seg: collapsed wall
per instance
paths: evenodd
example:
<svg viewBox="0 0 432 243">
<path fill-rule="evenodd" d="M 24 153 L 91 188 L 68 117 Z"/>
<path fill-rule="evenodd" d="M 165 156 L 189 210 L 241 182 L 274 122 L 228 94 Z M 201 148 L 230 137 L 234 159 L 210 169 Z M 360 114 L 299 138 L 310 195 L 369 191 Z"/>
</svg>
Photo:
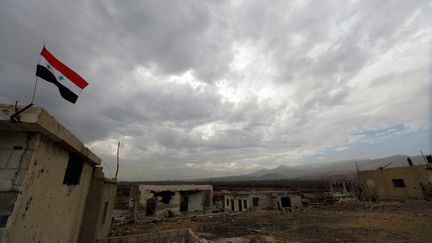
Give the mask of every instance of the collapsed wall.
<svg viewBox="0 0 432 243">
<path fill-rule="evenodd" d="M 212 206 L 213 189 L 211 185 L 139 185 L 137 190 L 131 196 L 135 198 L 130 201 L 135 202 L 134 214 L 135 218 L 152 217 L 167 217 L 178 216 L 190 213 L 205 213 L 211 211 Z"/>
</svg>

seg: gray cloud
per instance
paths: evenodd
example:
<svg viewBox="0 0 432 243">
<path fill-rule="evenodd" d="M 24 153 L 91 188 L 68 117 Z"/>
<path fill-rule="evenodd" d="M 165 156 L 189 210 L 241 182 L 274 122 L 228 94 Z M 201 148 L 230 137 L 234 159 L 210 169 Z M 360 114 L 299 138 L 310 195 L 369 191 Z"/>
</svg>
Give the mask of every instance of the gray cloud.
<svg viewBox="0 0 432 243">
<path fill-rule="evenodd" d="M 417 131 L 431 132 L 431 118 L 424 112 L 431 109 L 430 44 L 432 40 L 431 6 L 428 1 L 297 1 L 288 2 L 248 1 L 80 1 L 1 1 L 0 6 L 0 102 L 13 103 L 17 98 L 22 105 L 30 101 L 38 55 L 43 43 L 60 59 L 87 79 L 90 84 L 83 92 L 75 106 L 62 101 L 54 86 L 39 80 L 36 104 L 44 107 L 96 152 L 113 168 L 113 153 L 117 139 L 122 142 L 123 167 L 120 176 L 125 179 L 154 179 L 203 177 L 244 173 L 263 167 L 302 163 L 307 156 L 326 156 L 325 151 L 337 148 L 354 147 L 361 143 L 397 139 L 397 132 L 382 138 L 367 138 L 356 135 L 352 131 L 382 129 L 401 123 L 405 129 L 399 133 L 407 134 Z M 382 155 L 397 153 L 383 148 Z"/>
</svg>

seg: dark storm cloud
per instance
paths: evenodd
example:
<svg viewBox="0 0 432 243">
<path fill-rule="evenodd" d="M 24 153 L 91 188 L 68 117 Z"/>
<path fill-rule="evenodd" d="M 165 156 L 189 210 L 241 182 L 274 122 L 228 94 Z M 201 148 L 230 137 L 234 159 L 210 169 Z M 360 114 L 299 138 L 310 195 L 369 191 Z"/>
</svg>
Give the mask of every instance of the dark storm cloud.
<svg viewBox="0 0 432 243">
<path fill-rule="evenodd" d="M 57 90 L 44 81 L 39 81 L 36 104 L 44 107 L 103 158 L 107 164 L 111 163 L 116 140 L 122 140 L 123 178 L 182 178 L 241 173 L 258 167 L 294 163 L 307 155 L 319 154 L 329 148 L 350 146 L 364 139 L 352 134 L 353 130 L 378 130 L 401 123 L 408 132 L 430 126 L 430 119 L 423 112 L 431 105 L 426 90 L 430 89 L 430 56 L 424 54 L 432 41 L 431 6 L 428 1 L 166 1 L 2 1 L 0 8 L 0 102 L 13 104 L 17 98 L 23 104 L 30 102 L 38 54 L 44 42 L 53 53 L 90 82 L 74 106 L 60 100 Z M 416 106 L 409 102 L 410 97 L 416 97 Z"/>
</svg>

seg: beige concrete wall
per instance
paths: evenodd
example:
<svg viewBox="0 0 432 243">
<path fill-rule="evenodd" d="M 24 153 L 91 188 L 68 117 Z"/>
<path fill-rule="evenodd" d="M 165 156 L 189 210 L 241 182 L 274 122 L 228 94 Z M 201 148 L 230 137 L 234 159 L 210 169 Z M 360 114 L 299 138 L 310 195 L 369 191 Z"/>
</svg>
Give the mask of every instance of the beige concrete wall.
<svg viewBox="0 0 432 243">
<path fill-rule="evenodd" d="M 278 209 L 278 203 L 281 207 L 282 204 L 281 201 L 281 197 L 289 197 L 290 199 L 291 207 L 298 208 L 302 206 L 301 199 L 300 195 L 291 193 L 274 193 L 270 192 L 264 193 L 266 192 L 260 193 L 253 193 L 247 194 L 249 193 L 225 193 L 224 203 L 226 210 L 231 210 L 231 199 L 235 200 L 234 201 L 234 211 L 239 211 L 238 199 L 242 200 L 243 211 L 253 209 L 262 209 L 271 207 L 272 208 Z M 258 202 L 258 206 L 253 207 L 253 198 L 259 198 Z M 247 200 L 247 209 L 244 208 L 244 200 Z M 227 199 L 229 200 L 229 204 L 227 203 Z"/>
<path fill-rule="evenodd" d="M 253 198 L 255 197 L 259 197 L 258 206 L 254 208 L 261 209 L 272 207 L 272 200 L 270 195 L 263 195 L 257 194 L 259 195 L 253 195 L 253 193 L 250 197 L 250 204 L 253 208 Z"/>
<path fill-rule="evenodd" d="M 250 209 L 251 207 L 251 200 L 248 194 L 225 194 L 225 205 L 226 203 L 226 199 L 229 199 L 230 203 L 230 205 L 227 206 L 226 204 L 225 208 L 228 210 L 231 210 L 231 204 L 231 200 L 234 200 L 234 211 L 239 211 L 240 207 L 239 206 L 239 200 L 241 200 L 242 204 L 242 211 L 245 211 Z M 247 206 L 248 206 L 245 210 L 244 205 L 244 200 L 248 201 L 247 202 Z"/>
<path fill-rule="evenodd" d="M 13 212 L 8 221 L 7 229 L 5 237 L 6 242 L 76 242 L 83 214 L 87 194 L 93 169 L 92 165 L 85 163 L 83 168 L 79 185 L 73 186 L 68 186 L 63 184 L 64 175 L 69 159 L 69 152 L 57 143 L 51 141 L 43 136 L 36 134 L 34 139 L 39 139 L 39 144 L 32 154 L 28 164 L 28 168 L 20 174 L 22 185 L 20 189 L 22 193 L 18 198 L 15 204 Z M 13 140 L 17 138 L 14 134 L 8 134 L 8 138 Z M 16 136 L 24 138 L 21 134 Z"/>
<path fill-rule="evenodd" d="M 19 191 L 23 181 L 27 174 L 27 169 L 34 152 L 38 145 L 40 136 L 37 134 L 25 132 L 14 132 L 0 131 L 0 192 L 5 191 Z"/>
<path fill-rule="evenodd" d="M 31 107 L 19 115 L 20 122 L 11 122 L 10 116 L 16 111 L 14 105 L 0 104 L 0 132 L 8 131 L 13 132 L 27 132 L 29 131 L 39 133 L 69 150 L 79 154 L 86 158 L 91 163 L 98 165 L 101 163 L 101 159 L 92 152 L 76 137 L 71 133 L 51 115 L 41 107 Z M 17 108 L 23 108 L 22 106 Z"/>
<path fill-rule="evenodd" d="M 360 171 L 358 174 L 359 181 L 362 185 L 363 193 L 366 197 L 370 198 L 374 197 L 378 199 L 390 198 L 423 199 L 423 194 L 420 182 L 424 185 L 431 184 L 432 182 L 432 169 L 426 169 L 426 166 L 418 165 L 420 166 L 388 168 L 381 170 Z M 392 179 L 403 179 L 406 187 L 394 187 Z"/>
<path fill-rule="evenodd" d="M 301 196 L 299 195 L 290 195 L 290 198 L 291 208 L 298 208 L 302 207 L 301 198 Z"/>
<path fill-rule="evenodd" d="M 114 205 L 114 200 L 116 195 L 117 185 L 116 180 L 111 180 L 105 179 L 101 167 L 97 167 L 94 172 L 89 192 L 87 197 L 83 220 L 81 225 L 79 238 L 78 242 L 83 243 L 91 243 L 98 239 L 107 237 L 109 233 L 112 219 L 112 212 Z M 107 202 L 107 208 L 104 222 L 103 223 L 105 204 Z"/>
<path fill-rule="evenodd" d="M 188 200 L 188 212 L 203 211 L 203 208 L 204 192 L 199 192 L 189 195 Z"/>
<path fill-rule="evenodd" d="M 106 183 L 105 182 L 103 191 L 102 200 L 101 199 L 102 204 L 100 205 L 99 209 L 101 209 L 101 213 L 99 216 L 100 223 L 99 224 L 100 228 L 97 232 L 96 237 L 97 239 L 107 237 L 110 231 L 111 227 L 112 215 L 114 206 L 114 202 L 116 194 L 117 184 L 111 183 Z M 104 208 L 105 202 L 108 202 L 108 206 L 107 211 L 105 223 L 101 223 L 103 210 Z"/>
</svg>

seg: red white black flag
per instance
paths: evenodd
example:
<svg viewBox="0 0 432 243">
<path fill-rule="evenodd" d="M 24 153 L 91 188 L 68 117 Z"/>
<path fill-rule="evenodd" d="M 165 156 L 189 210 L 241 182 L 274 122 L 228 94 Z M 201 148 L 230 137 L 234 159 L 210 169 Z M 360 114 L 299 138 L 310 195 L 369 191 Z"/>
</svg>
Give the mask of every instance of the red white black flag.
<svg viewBox="0 0 432 243">
<path fill-rule="evenodd" d="M 75 103 L 78 97 L 81 92 L 88 84 L 83 78 L 65 65 L 61 62 L 54 56 L 44 47 L 41 52 L 41 62 L 37 65 L 36 76 L 37 76 L 47 81 L 52 83 L 57 86 L 62 97 L 72 103 Z"/>
</svg>

